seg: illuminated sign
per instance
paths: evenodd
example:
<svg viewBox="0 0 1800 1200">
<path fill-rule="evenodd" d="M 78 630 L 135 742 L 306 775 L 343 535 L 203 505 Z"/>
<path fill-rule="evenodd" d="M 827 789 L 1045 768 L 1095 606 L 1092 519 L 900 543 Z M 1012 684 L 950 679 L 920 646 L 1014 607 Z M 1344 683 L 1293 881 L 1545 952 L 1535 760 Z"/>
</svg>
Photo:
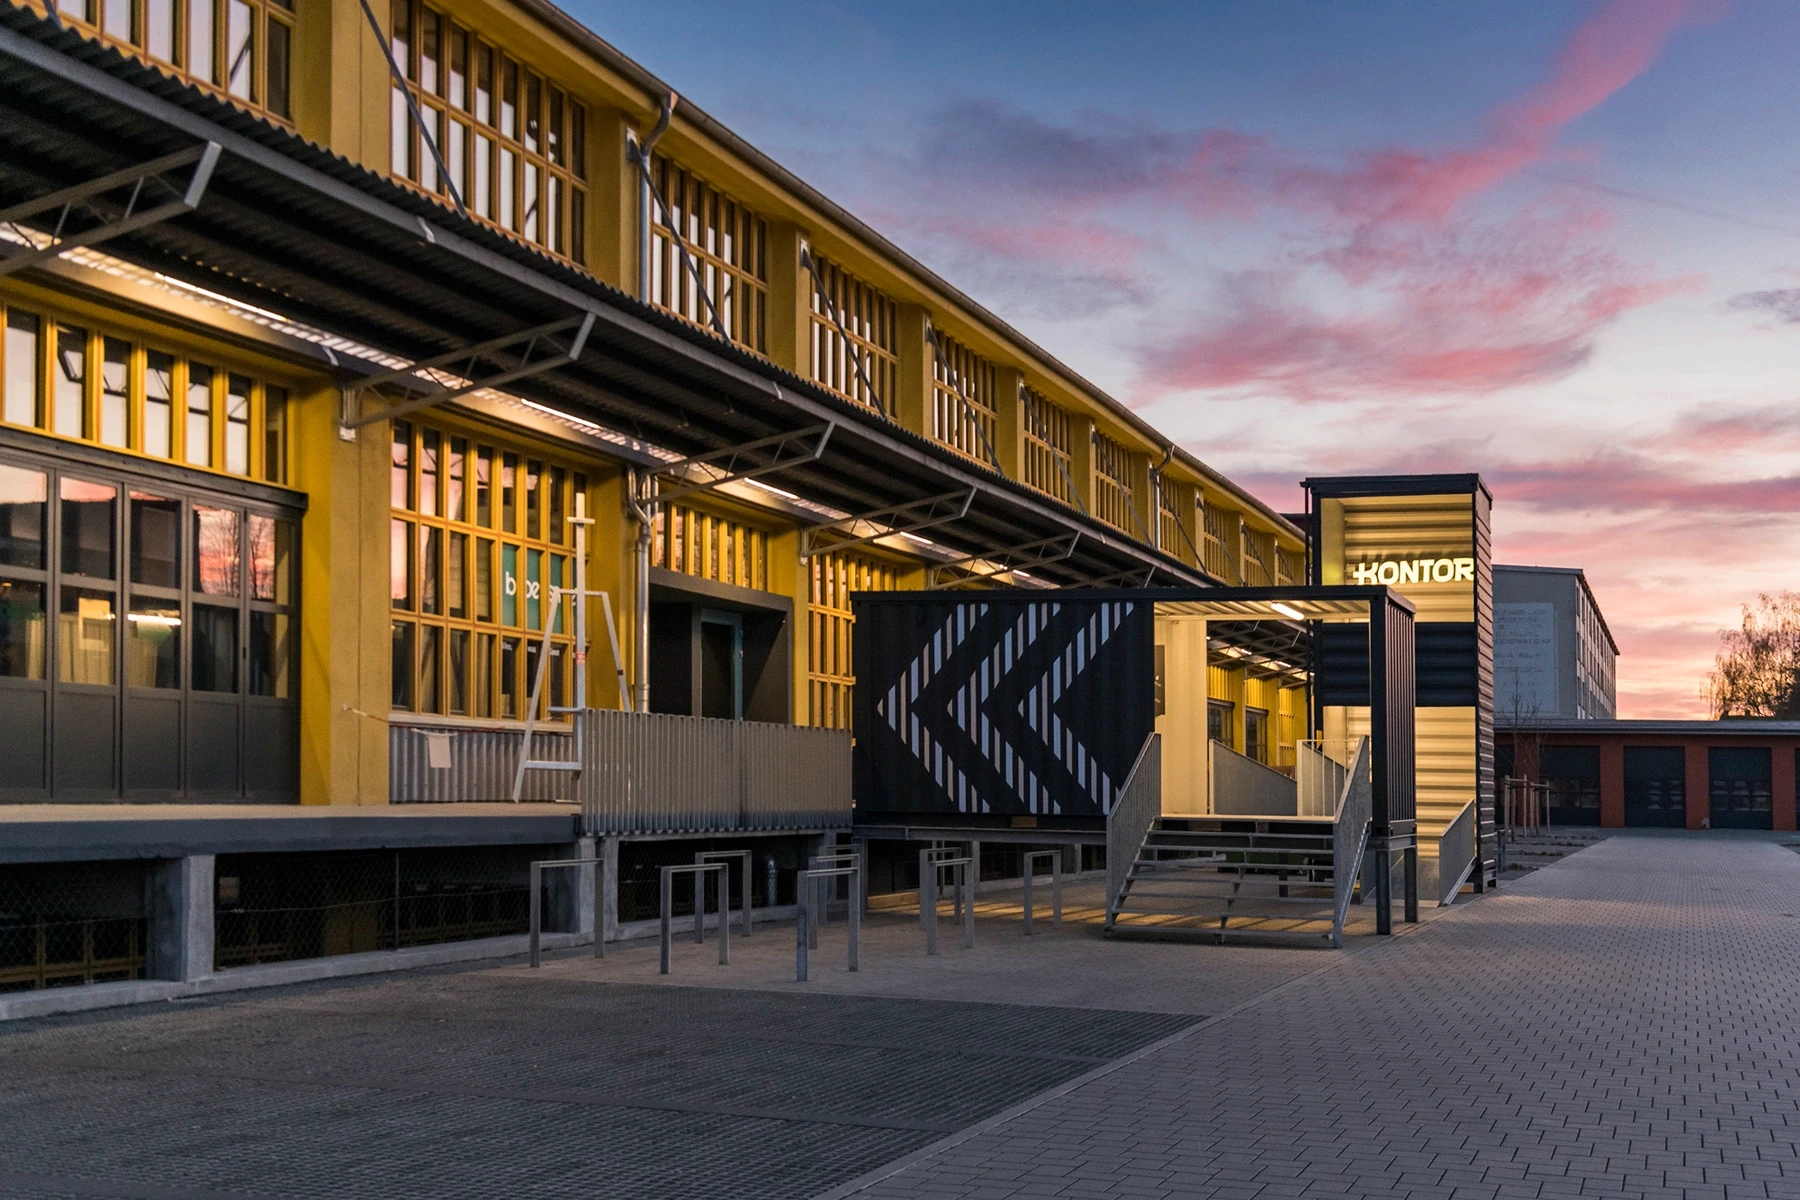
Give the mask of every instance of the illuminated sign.
<svg viewBox="0 0 1800 1200">
<path fill-rule="evenodd" d="M 1474 582 L 1475 560 L 1471 557 L 1421 558 L 1348 564 L 1349 583 L 1357 585 L 1383 585 L 1462 582 Z"/>
</svg>

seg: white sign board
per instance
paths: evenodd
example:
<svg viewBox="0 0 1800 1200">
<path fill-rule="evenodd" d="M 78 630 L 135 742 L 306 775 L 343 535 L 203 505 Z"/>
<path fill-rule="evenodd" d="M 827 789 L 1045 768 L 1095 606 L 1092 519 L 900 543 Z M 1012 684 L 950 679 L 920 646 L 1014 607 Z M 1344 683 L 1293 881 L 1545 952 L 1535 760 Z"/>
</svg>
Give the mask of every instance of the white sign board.
<svg viewBox="0 0 1800 1200">
<path fill-rule="evenodd" d="M 1495 603 L 1494 650 L 1495 715 L 1501 721 L 1559 715 L 1555 607 L 1552 603 Z"/>
</svg>

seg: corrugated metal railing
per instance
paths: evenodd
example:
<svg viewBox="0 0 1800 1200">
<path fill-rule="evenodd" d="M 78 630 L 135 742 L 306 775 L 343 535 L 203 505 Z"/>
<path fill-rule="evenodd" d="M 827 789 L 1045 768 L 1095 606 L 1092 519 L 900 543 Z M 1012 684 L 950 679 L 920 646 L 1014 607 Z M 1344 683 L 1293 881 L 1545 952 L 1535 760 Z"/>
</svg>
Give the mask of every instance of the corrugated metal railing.
<svg viewBox="0 0 1800 1200">
<path fill-rule="evenodd" d="M 631 714 L 608 710 L 587 711 L 587 762 L 582 776 L 584 813 L 589 834 L 698 832 L 744 830 L 841 828 L 851 824 L 851 741 L 848 731 L 660 714 Z"/>
<path fill-rule="evenodd" d="M 1148 736 L 1120 795 L 1107 818 L 1108 929 L 1116 913 L 1126 880 L 1152 826 L 1162 814 L 1161 735 L 1153 732 Z"/>
<path fill-rule="evenodd" d="M 409 724 L 389 723 L 389 798 L 391 803 L 509 802 L 523 733 L 517 729 L 431 728 Z M 577 800 L 577 781 L 570 776 L 545 772 L 528 772 L 522 799 L 534 801 Z M 573 738 L 560 729 L 537 729 L 535 754 L 545 759 L 566 759 L 572 755 Z M 447 764 L 433 768 L 433 761 Z"/>
<path fill-rule="evenodd" d="M 847 731 L 683 716 L 587 710 L 584 770 L 579 774 L 527 771 L 524 800 L 580 800 L 588 832 L 594 835 L 845 828 L 851 824 L 851 740 Z M 508 801 L 522 737 L 520 730 L 438 729 L 396 724 L 390 726 L 390 798 L 394 803 Z M 573 738 L 562 731 L 538 729 L 534 758 L 565 761 L 574 752 Z"/>
<path fill-rule="evenodd" d="M 1371 745 L 1367 736 L 1359 740 L 1343 783 L 1343 790 L 1336 807 L 1333 836 L 1334 894 L 1333 946 L 1341 948 L 1342 932 L 1369 838 L 1373 796 L 1372 781 Z"/>
<path fill-rule="evenodd" d="M 1218 815 L 1288 817 L 1297 815 L 1296 781 L 1280 772 L 1233 750 L 1219 741 L 1210 743 L 1212 812 Z"/>
</svg>

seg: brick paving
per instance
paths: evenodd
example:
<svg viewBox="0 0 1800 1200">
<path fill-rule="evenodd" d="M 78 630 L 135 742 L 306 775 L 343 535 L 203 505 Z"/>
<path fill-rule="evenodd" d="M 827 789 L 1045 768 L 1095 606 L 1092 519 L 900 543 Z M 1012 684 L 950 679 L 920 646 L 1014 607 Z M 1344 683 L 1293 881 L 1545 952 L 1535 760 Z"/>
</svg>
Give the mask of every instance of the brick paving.
<svg viewBox="0 0 1800 1200">
<path fill-rule="evenodd" d="M 1720 835 L 1616 836 L 1513 884 L 1496 896 L 1441 913 L 1422 931 L 1336 957 L 1328 968 L 1282 985 L 1180 1036 L 827 1194 L 879 1200 L 1028 1197 L 1403 1197 L 1493 1200 L 1564 1197 L 1800 1198 L 1800 859 L 1771 840 Z"/>
</svg>

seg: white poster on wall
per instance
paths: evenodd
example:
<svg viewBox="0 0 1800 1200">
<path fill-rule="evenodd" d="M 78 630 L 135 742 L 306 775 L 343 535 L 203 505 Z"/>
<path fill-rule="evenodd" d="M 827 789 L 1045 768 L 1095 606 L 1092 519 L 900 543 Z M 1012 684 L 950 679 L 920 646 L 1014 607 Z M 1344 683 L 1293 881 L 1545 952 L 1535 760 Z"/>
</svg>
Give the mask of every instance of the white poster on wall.
<svg viewBox="0 0 1800 1200">
<path fill-rule="evenodd" d="M 1495 715 L 1502 722 L 1556 715 L 1559 709 L 1555 609 L 1552 603 L 1533 602 L 1529 603 L 1495 603 L 1494 644 Z"/>
</svg>

